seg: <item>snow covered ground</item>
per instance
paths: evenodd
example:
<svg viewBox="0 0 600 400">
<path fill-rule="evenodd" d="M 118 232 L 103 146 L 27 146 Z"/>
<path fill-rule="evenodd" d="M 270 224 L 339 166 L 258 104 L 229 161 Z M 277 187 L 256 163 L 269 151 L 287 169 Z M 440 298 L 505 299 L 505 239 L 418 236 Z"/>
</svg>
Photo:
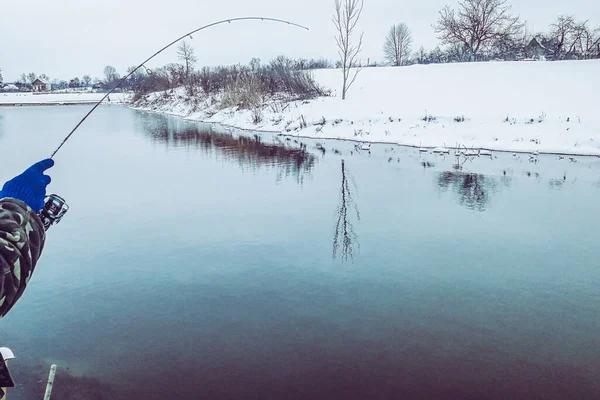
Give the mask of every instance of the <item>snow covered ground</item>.
<svg viewBox="0 0 600 400">
<path fill-rule="evenodd" d="M 502 62 L 420 65 L 396 68 L 365 68 L 358 76 L 345 101 L 340 97 L 341 70 L 315 70 L 315 77 L 320 84 L 334 91 L 332 96 L 304 102 L 270 102 L 261 108 L 262 123 L 254 124 L 252 110 L 219 109 L 217 105 L 208 106 L 208 101 L 192 102 L 181 89 L 169 96 L 157 92 L 135 104 L 137 108 L 174 114 L 194 120 L 219 123 L 244 129 L 275 131 L 294 136 L 347 139 L 363 142 L 381 142 L 423 147 L 442 147 L 548 153 L 561 153 L 585 155 L 600 155 L 600 60 L 553 62 Z"/>
<path fill-rule="evenodd" d="M 22 93 L 0 93 L 0 105 L 9 105 L 13 104 L 24 105 L 46 104 L 50 105 L 54 104 L 77 103 L 75 104 L 86 103 L 93 103 L 99 101 L 106 93 L 58 93 L 44 94 Z M 111 103 L 121 103 L 127 95 L 118 93 L 110 95 Z"/>
</svg>

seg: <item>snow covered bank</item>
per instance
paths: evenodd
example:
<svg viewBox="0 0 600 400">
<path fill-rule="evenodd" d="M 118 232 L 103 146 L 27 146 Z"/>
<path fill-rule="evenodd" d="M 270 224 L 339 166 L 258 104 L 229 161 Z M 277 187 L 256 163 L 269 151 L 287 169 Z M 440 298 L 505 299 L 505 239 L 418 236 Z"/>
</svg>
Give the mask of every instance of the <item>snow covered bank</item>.
<svg viewBox="0 0 600 400">
<path fill-rule="evenodd" d="M 15 105 L 50 105 L 73 104 L 79 104 L 94 103 L 100 100 L 106 93 L 87 93 L 55 93 L 45 94 L 23 93 L 0 93 L 0 106 Z M 125 99 L 128 96 L 120 93 L 110 94 L 110 103 L 122 103 Z"/>
<path fill-rule="evenodd" d="M 361 71 L 345 102 L 338 97 L 341 71 L 337 70 L 319 70 L 314 72 L 318 83 L 333 90 L 333 96 L 302 102 L 269 101 L 258 110 L 220 109 L 215 99 L 186 97 L 184 89 L 171 93 L 154 93 L 136 103 L 133 107 L 179 115 L 192 120 L 220 123 L 244 129 L 275 131 L 294 136 L 347 139 L 365 142 L 382 142 L 425 147 L 459 147 L 528 152 L 600 155 L 600 60 L 553 62 L 505 62 L 419 65 L 397 68 L 368 68 Z M 257 111 L 262 122 L 254 123 Z"/>
</svg>

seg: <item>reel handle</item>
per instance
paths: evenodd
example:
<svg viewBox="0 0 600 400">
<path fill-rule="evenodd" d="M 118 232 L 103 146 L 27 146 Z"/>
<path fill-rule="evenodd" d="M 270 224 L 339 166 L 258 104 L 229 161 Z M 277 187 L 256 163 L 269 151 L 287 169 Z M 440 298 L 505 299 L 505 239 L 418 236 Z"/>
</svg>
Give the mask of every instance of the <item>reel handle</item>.
<svg viewBox="0 0 600 400">
<path fill-rule="evenodd" d="M 46 231 L 53 225 L 59 223 L 69 209 L 69 207 L 66 202 L 63 198 L 55 194 L 51 194 L 46 197 L 44 206 L 38 214 L 43 224 Z"/>
</svg>

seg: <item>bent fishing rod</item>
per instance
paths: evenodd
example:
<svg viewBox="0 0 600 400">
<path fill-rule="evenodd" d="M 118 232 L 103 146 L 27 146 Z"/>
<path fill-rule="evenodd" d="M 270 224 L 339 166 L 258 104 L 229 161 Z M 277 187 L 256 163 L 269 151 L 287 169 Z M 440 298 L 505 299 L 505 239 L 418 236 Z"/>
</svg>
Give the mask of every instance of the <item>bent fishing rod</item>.
<svg viewBox="0 0 600 400">
<path fill-rule="evenodd" d="M 50 158 L 54 158 L 56 154 L 63 146 L 81 125 L 108 97 L 111 94 L 137 71 L 143 67 L 151 74 L 151 70 L 147 69 L 144 65 L 161 53 L 185 38 L 188 37 L 192 38 L 192 35 L 200 31 L 219 25 L 233 22 L 254 20 L 261 21 L 267 21 L 285 24 L 307 30 L 310 30 L 306 27 L 289 21 L 279 19 L 264 17 L 241 17 L 239 18 L 226 19 L 203 26 L 188 33 L 171 42 L 144 61 L 124 77 L 104 96 L 94 106 L 79 122 L 65 138 L 55 151 L 51 154 Z"/>
<path fill-rule="evenodd" d="M 239 18 L 226 19 L 203 26 L 184 35 L 173 41 L 155 53 L 132 70 L 126 76 L 119 80 L 117 84 L 99 100 L 87 114 L 83 117 L 51 155 L 50 158 L 54 158 L 56 154 L 89 116 L 121 85 L 137 71 L 141 68 L 144 67 L 149 75 L 153 72 L 144 65 L 155 57 L 175 44 L 187 37 L 193 38 L 192 35 L 200 31 L 219 25 L 233 22 L 254 20 L 261 21 L 268 21 L 285 24 L 307 30 L 307 27 L 288 21 L 279 19 L 264 17 L 241 17 Z M 52 194 L 46 197 L 44 206 L 38 214 L 42 221 L 46 231 L 53 225 L 59 223 L 69 208 L 64 199 L 56 194 Z"/>
</svg>

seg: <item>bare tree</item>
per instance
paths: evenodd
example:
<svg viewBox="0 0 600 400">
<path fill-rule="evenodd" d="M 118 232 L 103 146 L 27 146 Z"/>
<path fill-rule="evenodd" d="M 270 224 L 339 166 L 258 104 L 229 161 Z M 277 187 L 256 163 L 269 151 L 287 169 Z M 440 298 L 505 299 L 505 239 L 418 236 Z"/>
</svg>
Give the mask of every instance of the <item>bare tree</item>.
<svg viewBox="0 0 600 400">
<path fill-rule="evenodd" d="M 3 80 L 2 71 L 0 68 L 0 85 L 3 85 Z"/>
<path fill-rule="evenodd" d="M 417 52 L 415 54 L 415 58 L 418 64 L 424 64 L 426 59 L 426 52 L 424 47 L 422 45 Z"/>
<path fill-rule="evenodd" d="M 600 57 L 600 27 L 594 30 L 588 28 L 586 32 L 583 36 L 582 41 L 584 45 L 584 53 L 587 58 L 593 58 L 595 53 Z"/>
<path fill-rule="evenodd" d="M 600 58 L 600 27 L 597 28 L 597 29 L 593 31 L 592 35 L 591 43 L 589 47 L 589 49 L 590 53 L 594 53 L 597 55 L 595 56 Z"/>
<path fill-rule="evenodd" d="M 407 62 L 411 52 L 412 36 L 410 31 L 406 24 L 400 22 L 399 24 L 392 26 L 386 37 L 384 45 L 384 54 L 386 61 L 387 61 L 395 66 L 399 66 L 405 64 Z"/>
<path fill-rule="evenodd" d="M 585 58 L 591 57 L 597 45 L 600 41 L 599 34 L 600 36 L 600 30 L 592 30 L 588 25 L 588 21 L 581 21 L 583 22 L 574 23 L 568 38 L 568 49 L 566 52 L 567 55 L 574 54 L 578 54 Z"/>
<path fill-rule="evenodd" d="M 430 52 L 430 53 L 429 57 L 432 63 L 442 63 L 447 62 L 444 54 L 440 48 L 439 46 Z"/>
<path fill-rule="evenodd" d="M 186 81 L 189 82 L 190 72 L 190 68 L 193 68 L 193 65 L 197 62 L 197 58 L 194 54 L 194 50 L 184 39 L 177 49 L 177 54 L 179 59 L 184 62 L 185 66 L 185 71 Z"/>
<path fill-rule="evenodd" d="M 361 69 L 357 67 L 358 56 L 362 49 L 363 34 L 361 34 L 357 43 L 353 35 L 363 9 L 364 0 L 335 0 L 335 11 L 333 21 L 337 32 L 335 37 L 338 49 L 338 53 L 343 74 L 342 100 L 345 100 L 347 92 L 355 80 Z M 353 74 L 350 73 L 352 68 L 356 68 Z"/>
<path fill-rule="evenodd" d="M 469 53 L 472 61 L 476 60 L 481 51 L 489 44 L 498 38 L 518 35 L 524 26 L 520 21 L 519 16 L 515 16 L 510 13 L 511 6 L 507 5 L 507 0 L 464 0 L 459 2 L 459 6 L 457 11 L 447 6 L 440 10 L 438 21 L 434 28 L 439 40 L 445 45 L 463 44 Z"/>
<path fill-rule="evenodd" d="M 85 83 L 86 87 L 89 86 L 92 80 L 91 76 L 86 74 L 84 76 L 83 74 L 82 81 Z"/>
<path fill-rule="evenodd" d="M 551 30 L 550 33 L 550 37 L 554 42 L 554 59 L 559 59 L 565 56 L 565 49 L 571 47 L 569 42 L 575 30 L 576 24 L 574 16 L 565 16 L 563 15 L 558 17 L 556 21 L 550 25 Z"/>
<path fill-rule="evenodd" d="M 455 43 L 447 48 L 446 51 L 446 55 L 449 63 L 450 62 L 461 62 L 465 60 L 465 44 Z"/>
<path fill-rule="evenodd" d="M 27 78 L 29 82 L 29 83 L 33 83 L 37 78 L 37 76 L 34 72 L 30 72 L 32 73 L 27 74 Z"/>
<path fill-rule="evenodd" d="M 116 68 L 112 66 L 106 66 L 104 69 L 105 82 L 107 85 L 111 85 L 120 78 L 120 76 L 117 72 Z"/>
</svg>

